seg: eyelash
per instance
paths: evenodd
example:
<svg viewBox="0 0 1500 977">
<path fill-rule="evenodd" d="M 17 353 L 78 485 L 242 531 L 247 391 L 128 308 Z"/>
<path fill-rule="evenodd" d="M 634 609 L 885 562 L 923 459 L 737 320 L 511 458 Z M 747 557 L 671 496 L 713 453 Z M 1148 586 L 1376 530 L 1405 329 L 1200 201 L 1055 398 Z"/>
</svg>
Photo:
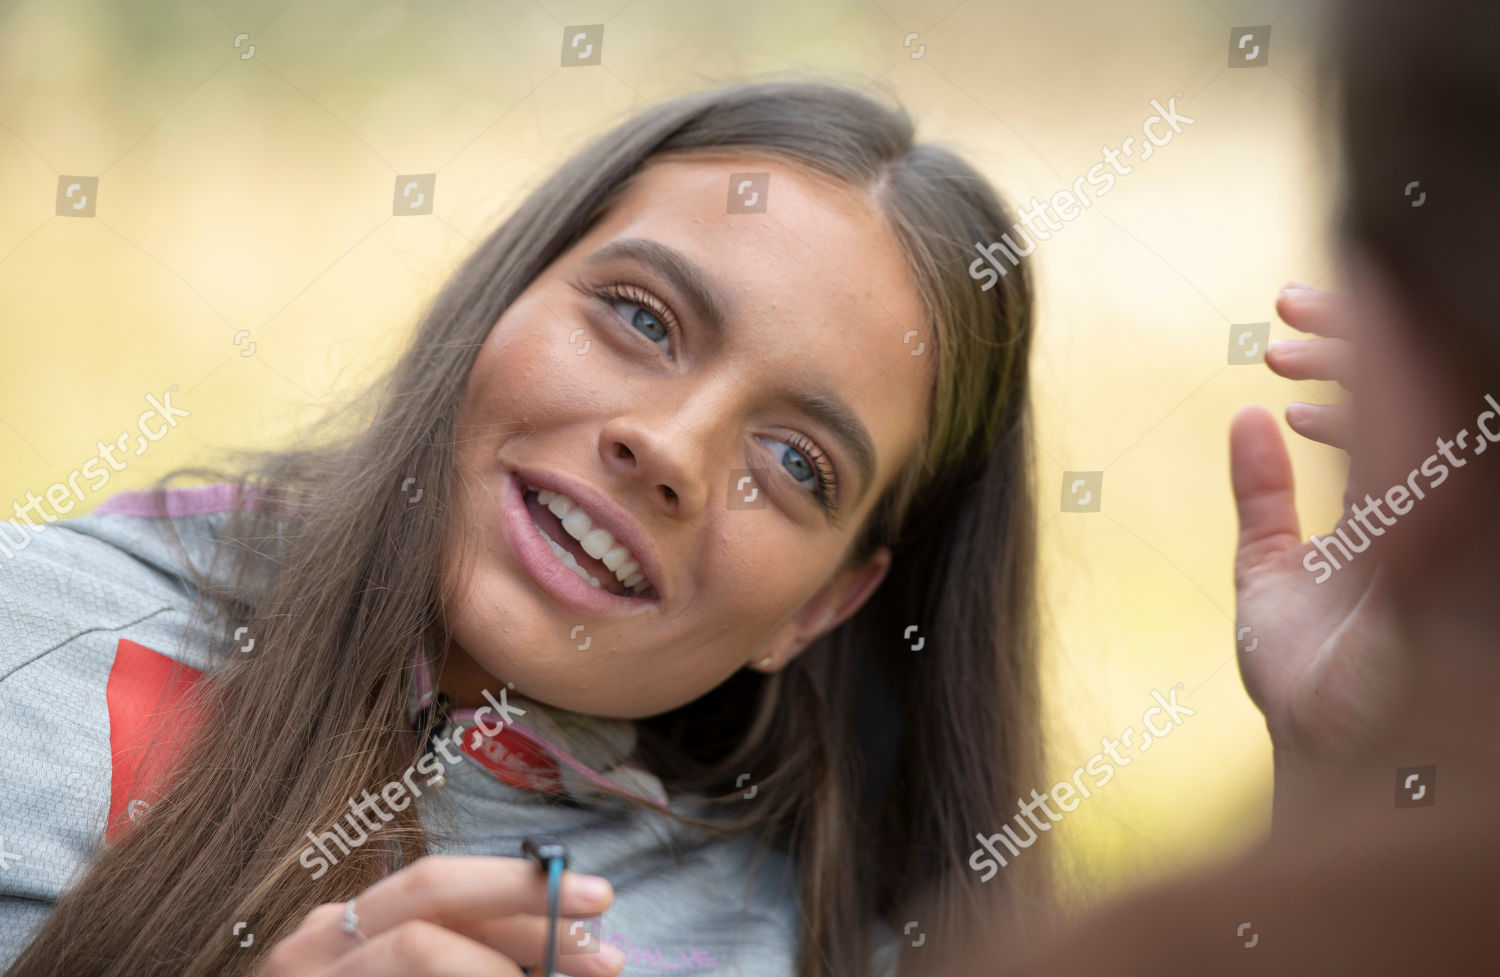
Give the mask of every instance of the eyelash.
<svg viewBox="0 0 1500 977">
<path fill-rule="evenodd" d="M 675 349 L 680 341 L 680 330 L 677 319 L 668 306 L 648 291 L 632 284 L 620 282 L 601 286 L 594 290 L 594 297 L 608 305 L 624 302 L 635 305 L 647 311 L 660 322 L 666 330 L 670 346 Z M 825 453 L 812 442 L 799 434 L 792 433 L 777 439 L 789 445 L 811 463 L 817 476 L 817 488 L 813 498 L 828 510 L 837 510 L 837 476 Z M 783 469 L 783 474 L 800 488 L 802 484 Z M 656 341 L 643 336 L 655 346 Z M 627 323 L 633 330 L 633 324 Z"/>
<path fill-rule="evenodd" d="M 636 305 L 649 313 L 661 322 L 666 331 L 670 346 L 675 349 L 680 340 L 678 321 L 669 307 L 649 292 L 637 286 L 626 283 L 614 283 L 597 288 L 594 293 L 596 298 L 608 305 L 622 302 Z M 643 336 L 655 346 L 656 341 Z M 627 322 L 626 325 L 633 329 L 633 324 Z"/>
<path fill-rule="evenodd" d="M 781 440 L 792 447 L 812 464 L 817 478 L 816 500 L 827 509 L 834 510 L 838 509 L 837 496 L 837 476 L 826 455 L 811 441 L 796 433 L 789 433 L 785 437 L 771 440 Z M 786 473 L 787 477 L 795 482 L 790 473 Z M 802 483 L 797 483 L 800 489 Z"/>
</svg>

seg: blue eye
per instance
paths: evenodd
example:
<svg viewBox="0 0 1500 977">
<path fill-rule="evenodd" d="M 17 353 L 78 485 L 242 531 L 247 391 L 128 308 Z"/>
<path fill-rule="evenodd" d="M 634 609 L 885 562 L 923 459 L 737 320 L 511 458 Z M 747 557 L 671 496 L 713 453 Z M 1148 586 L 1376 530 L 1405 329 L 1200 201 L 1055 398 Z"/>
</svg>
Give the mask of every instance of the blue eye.
<svg viewBox="0 0 1500 977">
<path fill-rule="evenodd" d="M 778 446 L 782 450 L 772 447 L 772 452 L 778 459 L 784 471 L 796 482 L 807 489 L 824 505 L 830 508 L 836 508 L 836 477 L 826 459 L 811 443 L 792 436 L 790 441 L 767 438 L 757 438 L 769 446 Z"/>
<path fill-rule="evenodd" d="M 667 338 L 668 331 L 665 325 L 650 311 L 628 302 L 620 302 L 616 305 L 635 309 L 634 314 L 627 316 L 632 326 L 640 331 L 655 343 L 660 344 L 661 340 Z M 669 350 L 669 345 L 662 348 Z"/>
<path fill-rule="evenodd" d="M 631 286 L 617 285 L 599 290 L 596 294 L 600 300 L 617 309 L 623 319 L 644 336 L 670 354 L 671 350 L 671 335 L 674 329 L 670 314 L 648 294 Z"/>
<path fill-rule="evenodd" d="M 816 472 L 805 456 L 795 448 L 785 442 L 777 441 L 768 439 L 768 443 L 780 445 L 785 449 L 781 454 L 780 460 L 784 468 L 797 482 L 810 486 L 816 477 Z"/>
</svg>

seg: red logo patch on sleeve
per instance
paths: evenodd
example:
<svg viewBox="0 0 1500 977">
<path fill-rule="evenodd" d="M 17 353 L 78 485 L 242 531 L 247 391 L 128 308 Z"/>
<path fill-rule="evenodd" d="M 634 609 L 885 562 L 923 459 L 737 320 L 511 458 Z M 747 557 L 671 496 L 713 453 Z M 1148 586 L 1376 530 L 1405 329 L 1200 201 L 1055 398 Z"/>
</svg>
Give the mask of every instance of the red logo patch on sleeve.
<svg viewBox="0 0 1500 977">
<path fill-rule="evenodd" d="M 166 772 L 190 731 L 179 708 L 203 673 L 130 640 L 120 638 L 108 679 L 106 693 L 109 716 L 111 760 L 111 799 L 105 841 L 112 842 L 160 796 Z"/>
</svg>

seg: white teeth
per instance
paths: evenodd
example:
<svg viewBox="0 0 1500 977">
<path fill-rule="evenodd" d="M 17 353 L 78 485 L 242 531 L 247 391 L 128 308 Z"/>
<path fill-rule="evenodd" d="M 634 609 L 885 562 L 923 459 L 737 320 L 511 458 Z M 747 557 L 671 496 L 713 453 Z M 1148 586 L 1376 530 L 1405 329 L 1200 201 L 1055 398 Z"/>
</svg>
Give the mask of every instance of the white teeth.
<svg viewBox="0 0 1500 977">
<path fill-rule="evenodd" d="M 579 541 L 581 546 L 587 554 L 599 560 L 614 544 L 613 536 L 606 530 L 596 528 L 585 534 Z"/>
<path fill-rule="evenodd" d="M 592 528 L 592 522 L 587 513 L 578 507 L 573 507 L 562 519 L 562 527 L 576 540 L 581 540 Z"/>
<path fill-rule="evenodd" d="M 593 527 L 592 520 L 585 510 L 564 494 L 527 484 L 527 490 L 536 492 L 538 501 L 558 517 L 564 530 L 578 542 L 585 553 L 603 563 L 628 590 L 638 593 L 649 587 L 637 561 L 632 556 L 628 548 L 617 544 L 612 534 L 607 530 Z M 560 560 L 596 587 L 600 587 L 598 580 L 582 568 L 568 551 L 541 531 Z"/>
<path fill-rule="evenodd" d="M 585 571 L 577 562 L 573 555 L 548 536 L 545 531 L 537 528 L 557 558 L 579 576 L 597 589 L 603 589 L 598 579 Z"/>
</svg>

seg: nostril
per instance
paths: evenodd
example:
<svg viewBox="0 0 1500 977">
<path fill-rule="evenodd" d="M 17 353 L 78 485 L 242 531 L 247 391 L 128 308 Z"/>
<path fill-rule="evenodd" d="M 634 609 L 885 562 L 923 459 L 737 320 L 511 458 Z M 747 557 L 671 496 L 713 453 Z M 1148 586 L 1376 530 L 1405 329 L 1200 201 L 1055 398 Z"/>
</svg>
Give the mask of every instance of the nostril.
<svg viewBox="0 0 1500 977">
<path fill-rule="evenodd" d="M 662 486 L 668 501 L 675 503 L 678 494 L 668 486 Z"/>
<path fill-rule="evenodd" d="M 621 443 L 617 445 L 617 457 L 628 460 L 633 460 L 634 458 L 633 454 L 628 447 Z"/>
</svg>

